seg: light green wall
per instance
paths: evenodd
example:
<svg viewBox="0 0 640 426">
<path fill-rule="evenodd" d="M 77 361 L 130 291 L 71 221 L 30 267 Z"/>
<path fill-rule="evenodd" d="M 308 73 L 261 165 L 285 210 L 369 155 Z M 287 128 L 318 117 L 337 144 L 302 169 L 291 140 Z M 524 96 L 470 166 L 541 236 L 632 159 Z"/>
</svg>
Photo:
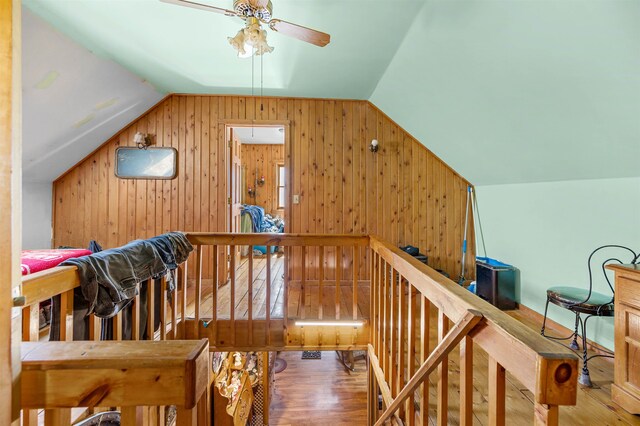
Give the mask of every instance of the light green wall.
<svg viewBox="0 0 640 426">
<path fill-rule="evenodd" d="M 481 186 L 476 188 L 480 213 L 488 255 L 514 265 L 520 270 L 520 303 L 543 313 L 547 288 L 555 285 L 588 286 L 587 258 L 592 250 L 603 244 L 619 244 L 629 246 L 637 252 L 640 248 L 640 178 L 586 180 L 543 183 Z M 590 320 L 588 337 L 609 348 L 613 348 L 613 319 L 606 318 Z M 573 328 L 573 317 L 564 309 L 551 305 L 548 316 L 569 328 Z M 607 288 L 606 283 L 600 274 L 595 288 L 605 294 Z M 481 246 L 478 240 L 478 252 L 481 253 Z"/>
<path fill-rule="evenodd" d="M 640 48 L 640 1 L 612 0 L 569 1 L 469 0 L 444 1 L 436 0 L 425 3 L 369 100 L 475 185 L 631 177 L 640 176 Z"/>
</svg>

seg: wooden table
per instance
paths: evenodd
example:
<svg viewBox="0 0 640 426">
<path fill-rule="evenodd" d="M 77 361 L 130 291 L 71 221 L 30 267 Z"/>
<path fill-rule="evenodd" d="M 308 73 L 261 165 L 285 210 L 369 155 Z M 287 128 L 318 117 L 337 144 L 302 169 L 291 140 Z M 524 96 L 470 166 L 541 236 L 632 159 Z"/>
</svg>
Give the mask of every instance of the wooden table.
<svg viewBox="0 0 640 426">
<path fill-rule="evenodd" d="M 614 339 L 615 349 L 614 382 L 612 386 L 612 400 L 631 413 L 640 415 L 640 265 L 610 265 L 606 268 L 615 271 L 615 335 Z"/>
</svg>

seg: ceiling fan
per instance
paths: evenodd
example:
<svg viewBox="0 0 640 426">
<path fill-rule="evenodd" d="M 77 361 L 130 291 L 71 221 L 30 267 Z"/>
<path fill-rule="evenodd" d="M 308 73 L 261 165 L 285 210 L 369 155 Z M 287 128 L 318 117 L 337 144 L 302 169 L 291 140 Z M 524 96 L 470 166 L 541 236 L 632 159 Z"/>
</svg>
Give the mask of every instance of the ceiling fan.
<svg viewBox="0 0 640 426">
<path fill-rule="evenodd" d="M 222 14 L 233 17 L 237 16 L 245 21 L 245 27 L 239 30 L 235 37 L 228 37 L 229 42 L 238 52 L 238 57 L 249 57 L 254 54 L 259 55 L 272 52 L 273 48 L 266 43 L 267 32 L 263 29 L 261 24 L 266 24 L 272 30 L 314 45 L 322 47 L 327 45 L 330 41 L 330 35 L 319 31 L 278 19 L 272 18 L 272 4 L 270 0 L 234 0 L 233 10 L 226 9 L 187 0 L 159 0 L 163 2 Z"/>
</svg>

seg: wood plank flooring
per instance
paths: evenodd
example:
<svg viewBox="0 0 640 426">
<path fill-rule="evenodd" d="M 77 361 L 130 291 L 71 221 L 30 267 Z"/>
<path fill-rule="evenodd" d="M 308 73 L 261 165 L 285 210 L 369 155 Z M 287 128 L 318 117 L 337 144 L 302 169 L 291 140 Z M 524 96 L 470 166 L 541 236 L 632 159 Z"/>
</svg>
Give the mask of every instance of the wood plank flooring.
<svg viewBox="0 0 640 426">
<path fill-rule="evenodd" d="M 282 352 L 277 356 L 287 361 L 287 368 L 282 372 L 275 375 L 275 389 L 270 409 L 270 424 L 282 426 L 292 425 L 307 425 L 358 426 L 367 424 L 367 371 L 366 362 L 358 360 L 355 364 L 355 372 L 348 373 L 337 359 L 336 353 L 332 351 L 323 351 L 321 360 L 301 359 L 301 352 Z"/>
</svg>

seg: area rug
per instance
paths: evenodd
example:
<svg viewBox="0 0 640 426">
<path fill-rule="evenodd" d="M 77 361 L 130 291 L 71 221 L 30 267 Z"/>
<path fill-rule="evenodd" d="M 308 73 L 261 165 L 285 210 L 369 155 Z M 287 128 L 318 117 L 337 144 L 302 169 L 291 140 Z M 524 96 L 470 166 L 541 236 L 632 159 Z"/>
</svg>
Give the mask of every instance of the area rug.
<svg viewBox="0 0 640 426">
<path fill-rule="evenodd" d="M 303 351 L 302 354 L 302 359 L 321 359 L 321 351 Z"/>
</svg>

